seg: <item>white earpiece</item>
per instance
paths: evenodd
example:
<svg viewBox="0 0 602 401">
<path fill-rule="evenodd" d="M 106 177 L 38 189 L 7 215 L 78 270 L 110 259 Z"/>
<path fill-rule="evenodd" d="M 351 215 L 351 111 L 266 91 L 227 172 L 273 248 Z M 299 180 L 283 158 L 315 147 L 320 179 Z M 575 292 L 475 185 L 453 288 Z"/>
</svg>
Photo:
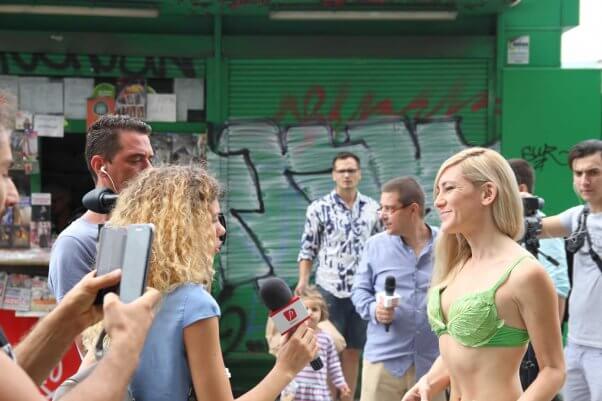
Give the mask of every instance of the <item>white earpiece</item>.
<svg viewBox="0 0 602 401">
<path fill-rule="evenodd" d="M 117 193 L 118 191 L 118 190 L 111 176 L 106 170 L 105 165 L 102 165 L 100 169 L 100 172 L 104 173 L 110 181 L 113 187 L 113 191 Z"/>
</svg>

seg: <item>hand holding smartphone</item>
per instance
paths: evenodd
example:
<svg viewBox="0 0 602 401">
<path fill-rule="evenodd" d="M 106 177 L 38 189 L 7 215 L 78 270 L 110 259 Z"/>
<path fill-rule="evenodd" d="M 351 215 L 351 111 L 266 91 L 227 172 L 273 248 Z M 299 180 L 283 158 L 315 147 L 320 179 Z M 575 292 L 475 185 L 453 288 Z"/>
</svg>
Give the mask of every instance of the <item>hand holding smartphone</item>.
<svg viewBox="0 0 602 401">
<path fill-rule="evenodd" d="M 101 231 L 98 251 L 96 262 L 97 276 L 103 275 L 119 268 L 123 269 L 120 285 L 99 291 L 95 300 L 95 304 L 102 304 L 104 295 L 110 291 L 119 294 L 122 302 L 128 303 L 141 296 L 144 291 L 152 246 L 154 228 L 153 224 L 133 224 L 126 227 L 103 227 Z"/>
<path fill-rule="evenodd" d="M 152 241 L 154 236 L 154 226 L 151 224 L 135 224 L 127 226 L 127 236 L 123 261 L 122 276 L 119 289 L 120 300 L 125 303 L 132 302 L 143 294 L 145 289 L 147 277 L 148 266 L 150 259 L 152 245 Z"/>
</svg>

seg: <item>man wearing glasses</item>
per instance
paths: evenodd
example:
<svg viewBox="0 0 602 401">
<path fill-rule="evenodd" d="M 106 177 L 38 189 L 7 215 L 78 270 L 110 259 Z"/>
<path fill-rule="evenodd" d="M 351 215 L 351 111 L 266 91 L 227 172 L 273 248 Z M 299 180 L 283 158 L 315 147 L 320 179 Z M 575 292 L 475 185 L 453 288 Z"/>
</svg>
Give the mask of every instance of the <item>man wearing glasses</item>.
<svg viewBox="0 0 602 401">
<path fill-rule="evenodd" d="M 330 320 L 345 338 L 348 347 L 341 353 L 341 360 L 343 373 L 353 396 L 355 392 L 359 367 L 359 358 L 366 339 L 366 322 L 357 314 L 350 298 L 354 277 L 365 242 L 372 235 L 380 231 L 382 227 L 377 214 L 378 202 L 358 192 L 358 185 L 361 179 L 360 160 L 354 153 L 343 152 L 336 154 L 332 164 L 332 176 L 336 188 L 327 195 L 311 203 L 306 212 L 306 220 L 299 257 L 299 279 L 295 293 L 301 293 L 308 285 L 314 259 L 317 265 L 316 282 L 329 307 Z"/>
<path fill-rule="evenodd" d="M 432 276 L 434 245 L 438 229 L 425 223 L 425 198 L 423 190 L 412 177 L 399 177 L 386 182 L 382 187 L 380 215 L 387 230 L 372 237 L 366 242 L 352 291 L 352 300 L 359 315 L 368 322 L 367 341 L 364 350 L 361 401 L 399 401 L 421 376 L 427 372 L 439 354 L 438 339 L 430 329 L 426 311 L 426 296 Z M 387 281 L 392 282 L 399 299 L 398 306 L 385 306 L 382 295 Z M 430 401 L 445 400 L 443 395 Z"/>
</svg>

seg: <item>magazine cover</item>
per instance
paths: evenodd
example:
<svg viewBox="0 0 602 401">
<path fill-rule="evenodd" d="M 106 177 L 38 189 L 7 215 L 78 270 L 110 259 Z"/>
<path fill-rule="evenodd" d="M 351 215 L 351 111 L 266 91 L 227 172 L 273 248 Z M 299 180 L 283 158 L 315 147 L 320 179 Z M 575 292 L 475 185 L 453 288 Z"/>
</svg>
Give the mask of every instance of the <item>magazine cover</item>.
<svg viewBox="0 0 602 401">
<path fill-rule="evenodd" d="M 0 306 L 2 306 L 6 287 L 8 278 L 8 274 L 4 271 L 0 271 Z"/>
<path fill-rule="evenodd" d="M 172 139 L 171 135 L 167 134 L 158 134 L 156 135 L 151 135 L 150 138 L 152 149 L 154 150 L 153 165 L 155 166 L 166 165 L 171 163 L 172 144 Z"/>
<path fill-rule="evenodd" d="M 29 203 L 30 201 L 28 196 L 24 196 L 20 198 L 19 205 L 7 208 L 5 213 L 0 222 L 0 248 L 29 248 L 29 238 L 30 226 L 31 208 Z"/>
<path fill-rule="evenodd" d="M 30 312 L 42 315 L 46 314 L 52 310 L 56 305 L 56 301 L 48 286 L 48 278 L 36 276 L 32 278 L 31 302 L 30 307 Z"/>
<path fill-rule="evenodd" d="M 206 159 L 207 138 L 206 134 L 189 134 L 167 133 L 161 133 L 151 136 L 151 143 L 156 155 L 153 160 L 153 165 L 166 164 L 172 164 L 183 165 L 205 163 Z"/>
<path fill-rule="evenodd" d="M 51 245 L 51 193 L 32 193 L 31 200 L 31 212 L 30 235 L 30 243 L 32 248 L 49 248 Z"/>
<path fill-rule="evenodd" d="M 31 300 L 31 291 L 32 281 L 30 276 L 23 274 L 9 274 L 5 291 L 3 305 L 3 309 L 19 311 L 29 311 Z"/>
<path fill-rule="evenodd" d="M 87 99 L 86 127 L 89 128 L 97 119 L 106 114 L 110 114 L 115 112 L 115 98 L 102 96 Z"/>
<path fill-rule="evenodd" d="M 199 144 L 198 134 L 171 134 L 172 138 L 172 164 L 187 165 L 192 163 L 196 164 L 200 162 L 198 142 Z"/>
<path fill-rule="evenodd" d="M 146 106 L 147 96 L 146 81 L 142 78 L 120 78 L 117 85 L 117 95 L 115 105 L 115 110 L 117 114 L 124 114 L 141 119 L 146 119 Z"/>
</svg>

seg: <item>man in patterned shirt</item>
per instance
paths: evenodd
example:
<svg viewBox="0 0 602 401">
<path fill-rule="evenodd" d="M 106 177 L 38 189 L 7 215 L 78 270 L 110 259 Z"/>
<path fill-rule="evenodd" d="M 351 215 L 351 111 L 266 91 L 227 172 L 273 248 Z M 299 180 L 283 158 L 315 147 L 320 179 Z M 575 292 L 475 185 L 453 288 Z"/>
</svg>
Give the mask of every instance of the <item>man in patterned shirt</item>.
<svg viewBox="0 0 602 401">
<path fill-rule="evenodd" d="M 336 155 L 332 164 L 332 176 L 336 188 L 327 195 L 311 203 L 306 212 L 306 220 L 299 257 L 299 279 L 295 293 L 301 293 L 308 285 L 314 259 L 317 265 L 316 283 L 328 305 L 330 319 L 346 340 L 348 346 L 341 354 L 341 358 L 343 373 L 353 396 L 355 392 L 359 367 L 360 355 L 366 340 L 366 322 L 357 314 L 350 298 L 355 274 L 365 243 L 370 236 L 382 230 L 382 225 L 378 217 L 379 204 L 373 199 L 358 192 L 358 185 L 361 179 L 360 160 L 354 153 L 342 152 Z"/>
</svg>

